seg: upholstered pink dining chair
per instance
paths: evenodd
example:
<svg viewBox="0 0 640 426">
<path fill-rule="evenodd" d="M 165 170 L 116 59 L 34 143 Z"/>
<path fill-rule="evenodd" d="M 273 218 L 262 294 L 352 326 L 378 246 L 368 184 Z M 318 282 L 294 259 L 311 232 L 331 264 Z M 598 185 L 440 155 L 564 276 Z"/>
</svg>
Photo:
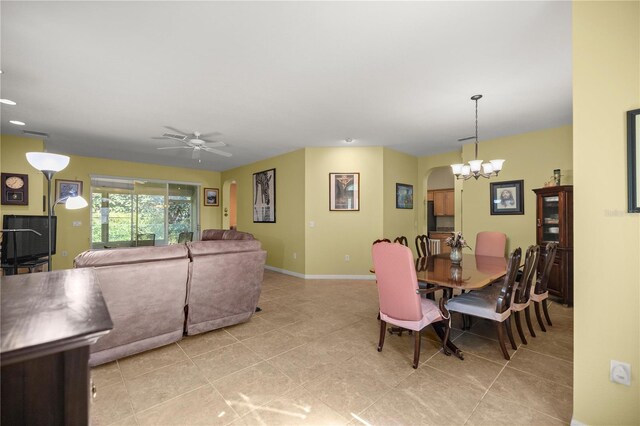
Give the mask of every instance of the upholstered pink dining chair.
<svg viewBox="0 0 640 426">
<path fill-rule="evenodd" d="M 506 234 L 499 232 L 488 231 L 478 232 L 476 239 L 476 244 L 474 249 L 476 255 L 499 257 L 505 257 L 506 238 Z"/>
<path fill-rule="evenodd" d="M 437 290 L 437 287 L 426 289 L 419 289 L 412 252 L 408 247 L 397 243 L 380 242 L 372 246 L 372 254 L 379 295 L 380 313 L 380 335 L 378 351 L 382 350 L 384 344 L 386 327 L 387 323 L 415 332 L 415 342 L 413 368 L 417 368 L 420 354 L 420 331 L 432 323 L 439 321 L 445 326 L 445 336 L 443 340 L 443 350 L 446 355 L 451 355 L 446 346 L 449 334 L 449 316 L 444 309 L 444 304 L 441 304 L 443 310 L 432 300 L 419 297 L 421 293 L 430 293 Z"/>
</svg>

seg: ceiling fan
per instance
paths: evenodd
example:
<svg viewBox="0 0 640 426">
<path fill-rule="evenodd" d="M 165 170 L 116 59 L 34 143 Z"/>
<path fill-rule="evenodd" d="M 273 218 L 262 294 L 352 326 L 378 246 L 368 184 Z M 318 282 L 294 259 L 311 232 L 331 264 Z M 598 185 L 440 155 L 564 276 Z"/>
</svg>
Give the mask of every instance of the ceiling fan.
<svg viewBox="0 0 640 426">
<path fill-rule="evenodd" d="M 183 143 L 183 146 L 161 147 L 156 148 L 159 150 L 182 149 L 192 149 L 192 159 L 196 159 L 201 163 L 200 155 L 202 151 L 208 152 L 226 157 L 232 157 L 231 153 L 217 149 L 216 147 L 228 146 L 224 142 L 205 139 L 208 137 L 221 134 L 217 132 L 202 134 L 197 131 L 190 133 L 183 132 L 173 127 L 165 126 L 166 129 L 170 130 L 175 133 L 165 133 L 160 137 L 155 137 L 152 139 L 166 139 L 178 141 Z"/>
</svg>

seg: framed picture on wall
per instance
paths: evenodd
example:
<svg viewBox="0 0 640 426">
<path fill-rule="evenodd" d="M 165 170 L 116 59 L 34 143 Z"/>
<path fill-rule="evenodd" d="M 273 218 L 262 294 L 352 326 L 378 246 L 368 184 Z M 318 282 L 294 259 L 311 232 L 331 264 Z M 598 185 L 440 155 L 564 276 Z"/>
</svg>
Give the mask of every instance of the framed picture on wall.
<svg viewBox="0 0 640 426">
<path fill-rule="evenodd" d="M 491 215 L 519 215 L 524 214 L 524 204 L 523 189 L 524 185 L 523 180 L 513 180 L 515 181 L 495 182 L 490 184 L 490 203 Z"/>
<path fill-rule="evenodd" d="M 217 188 L 204 188 L 204 206 L 219 206 L 219 189 Z"/>
<path fill-rule="evenodd" d="M 329 192 L 330 211 L 359 211 L 359 187 L 360 183 L 359 178 L 360 173 L 330 173 L 329 176 L 330 185 Z"/>
<path fill-rule="evenodd" d="M 640 150 L 638 146 L 640 142 L 640 109 L 627 111 L 627 122 L 628 144 L 627 158 L 628 162 L 628 213 L 640 213 L 640 175 L 639 171 L 640 163 Z"/>
<path fill-rule="evenodd" d="M 67 197 L 78 196 L 82 196 L 82 192 L 83 182 L 75 180 L 68 180 L 56 179 L 56 200 L 63 199 L 62 203 L 65 201 Z"/>
<path fill-rule="evenodd" d="M 413 209 L 413 185 L 398 183 L 396 183 L 396 209 Z"/>
<path fill-rule="evenodd" d="M 254 197 L 253 210 L 253 223 L 276 223 L 276 169 L 274 168 L 253 174 L 253 193 Z"/>
</svg>

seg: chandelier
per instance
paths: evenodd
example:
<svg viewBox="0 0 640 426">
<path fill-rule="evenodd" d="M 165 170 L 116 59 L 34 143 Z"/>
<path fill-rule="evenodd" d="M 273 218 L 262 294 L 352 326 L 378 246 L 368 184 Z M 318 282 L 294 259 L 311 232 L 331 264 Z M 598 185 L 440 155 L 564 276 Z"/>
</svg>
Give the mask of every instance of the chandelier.
<svg viewBox="0 0 640 426">
<path fill-rule="evenodd" d="M 505 160 L 503 159 L 495 159 L 488 162 L 484 162 L 478 159 L 478 100 L 482 98 L 482 94 L 471 96 L 471 100 L 475 101 L 475 136 L 458 139 L 459 142 L 468 140 L 475 139 L 475 159 L 468 162 L 468 164 L 455 164 L 451 165 L 452 170 L 457 179 L 467 180 L 473 177 L 477 180 L 480 177 L 489 178 L 493 176 L 497 176 L 500 171 Z"/>
</svg>

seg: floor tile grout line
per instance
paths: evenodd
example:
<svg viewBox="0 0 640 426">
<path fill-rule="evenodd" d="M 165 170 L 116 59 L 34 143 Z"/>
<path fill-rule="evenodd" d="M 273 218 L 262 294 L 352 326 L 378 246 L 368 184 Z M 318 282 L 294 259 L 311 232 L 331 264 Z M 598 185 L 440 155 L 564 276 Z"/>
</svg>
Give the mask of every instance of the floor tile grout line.
<svg viewBox="0 0 640 426">
<path fill-rule="evenodd" d="M 507 366 L 509 362 L 508 360 L 507 363 L 503 365 L 500 371 L 496 376 L 489 386 L 487 388 L 480 399 L 475 406 L 463 424 L 466 424 L 472 416 L 487 394 L 498 379 L 504 370 Z"/>
<path fill-rule="evenodd" d="M 525 347 L 521 348 L 526 351 L 534 353 L 540 355 L 546 356 L 565 363 L 570 364 L 573 366 L 573 361 L 568 361 L 565 359 L 558 357 L 557 356 L 542 352 L 531 349 L 525 346 Z"/>
<path fill-rule="evenodd" d="M 558 385 L 571 390 L 573 393 L 573 387 L 562 384 L 541 376 L 536 375 L 530 372 L 524 371 L 507 365 L 506 367 L 508 367 L 519 372 L 527 375 L 536 378 Z"/>
<path fill-rule="evenodd" d="M 210 383 L 206 383 L 201 385 L 188 391 L 182 393 L 178 395 L 176 395 L 168 399 L 158 403 L 137 412 L 133 411 L 135 416 L 137 421 L 137 414 L 141 414 L 170 402 L 202 388 L 209 386 L 210 386 Z"/>
<path fill-rule="evenodd" d="M 122 379 L 122 382 L 125 388 L 125 392 L 127 393 L 127 399 L 136 424 L 139 425 L 138 419 L 137 418 L 135 408 L 134 410 L 132 399 L 123 374 L 121 370 L 120 364 L 119 360 L 116 360 L 116 365 L 117 363 L 118 370 Z"/>
</svg>

